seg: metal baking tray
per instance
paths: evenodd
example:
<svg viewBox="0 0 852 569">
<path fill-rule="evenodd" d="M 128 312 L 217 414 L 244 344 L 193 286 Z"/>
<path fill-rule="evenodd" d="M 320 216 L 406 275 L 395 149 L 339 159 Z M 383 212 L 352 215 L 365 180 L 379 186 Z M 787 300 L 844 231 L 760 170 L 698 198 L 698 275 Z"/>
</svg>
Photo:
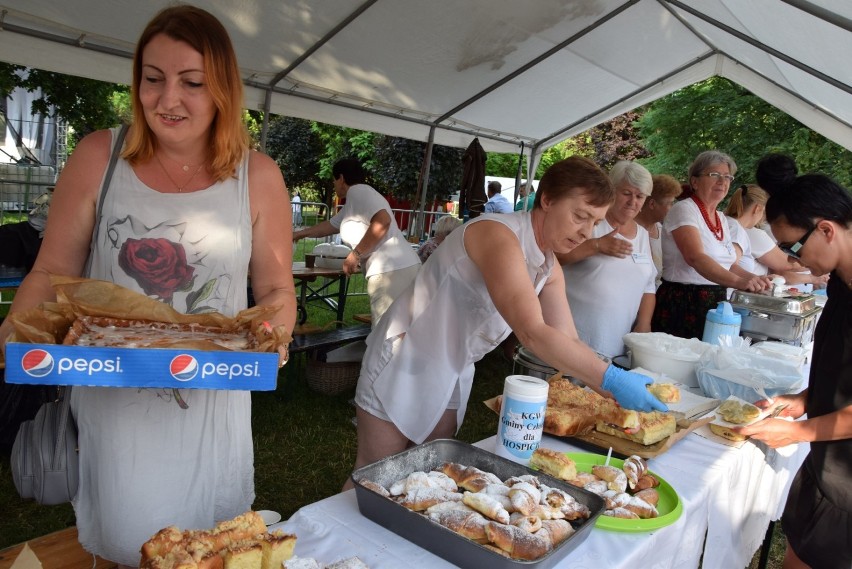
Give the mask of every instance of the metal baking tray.
<svg viewBox="0 0 852 569">
<path fill-rule="evenodd" d="M 422 444 L 359 469 L 352 473 L 359 509 L 362 515 L 402 537 L 460 567 L 468 569 L 516 569 L 522 567 L 545 569 L 551 568 L 587 538 L 595 524 L 597 518 L 604 510 L 604 500 L 597 495 L 479 448 L 456 440 L 442 439 Z M 590 519 L 572 523 L 576 532 L 555 548 L 537 560 L 528 561 L 507 558 L 480 545 L 431 520 L 424 515 L 413 511 L 361 485 L 361 480 L 370 480 L 386 487 L 414 471 L 433 471 L 445 462 L 454 462 L 491 472 L 503 480 L 515 476 L 534 473 L 546 485 L 564 490 L 591 510 Z"/>
<path fill-rule="evenodd" d="M 765 311 L 778 313 L 795 314 L 803 314 L 813 310 L 816 306 L 816 299 L 814 295 L 799 295 L 773 296 L 765 294 L 751 293 L 740 291 L 733 291 L 730 300 L 731 305 Z"/>
</svg>

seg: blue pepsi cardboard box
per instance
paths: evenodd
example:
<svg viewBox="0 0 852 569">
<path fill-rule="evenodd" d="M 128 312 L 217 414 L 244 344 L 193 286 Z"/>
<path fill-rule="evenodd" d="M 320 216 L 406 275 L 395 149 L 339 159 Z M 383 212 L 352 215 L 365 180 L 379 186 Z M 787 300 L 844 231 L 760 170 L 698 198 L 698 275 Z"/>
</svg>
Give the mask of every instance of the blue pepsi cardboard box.
<svg viewBox="0 0 852 569">
<path fill-rule="evenodd" d="M 266 352 L 216 351 L 170 349 L 93 347 L 9 342 L 6 346 L 6 382 L 11 383 L 47 385 L 215 389 L 268 391 L 276 388 L 278 370 L 278 354 Z"/>
</svg>

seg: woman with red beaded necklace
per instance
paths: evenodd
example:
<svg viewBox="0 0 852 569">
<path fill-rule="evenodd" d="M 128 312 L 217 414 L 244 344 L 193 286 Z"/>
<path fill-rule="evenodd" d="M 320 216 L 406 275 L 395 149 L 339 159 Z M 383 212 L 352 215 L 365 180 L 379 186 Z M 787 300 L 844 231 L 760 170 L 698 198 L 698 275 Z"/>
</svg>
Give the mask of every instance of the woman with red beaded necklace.
<svg viewBox="0 0 852 569">
<path fill-rule="evenodd" d="M 652 322 L 652 330 L 687 338 L 702 336 L 707 311 L 726 298 L 726 288 L 757 292 L 771 287 L 770 280 L 750 273 L 736 264 L 737 256 L 725 218 L 716 208 L 727 195 L 737 166 L 731 157 L 719 151 L 711 150 L 698 155 L 689 169 L 689 182 L 693 192 L 690 198 L 684 199 L 673 206 L 663 223 L 662 243 L 663 257 L 663 280 L 657 291 L 657 301 Z"/>
</svg>

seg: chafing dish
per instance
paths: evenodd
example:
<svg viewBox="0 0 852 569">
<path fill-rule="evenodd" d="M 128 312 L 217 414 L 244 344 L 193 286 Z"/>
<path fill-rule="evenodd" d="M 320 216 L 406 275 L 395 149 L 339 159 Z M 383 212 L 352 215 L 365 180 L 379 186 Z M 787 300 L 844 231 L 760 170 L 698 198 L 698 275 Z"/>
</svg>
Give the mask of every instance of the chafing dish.
<svg viewBox="0 0 852 569">
<path fill-rule="evenodd" d="M 797 295 L 785 294 L 778 296 L 740 291 L 734 291 L 731 296 L 730 303 L 735 306 L 769 312 L 788 314 L 801 314 L 810 313 L 816 306 L 816 299 L 814 295 Z"/>
<path fill-rule="evenodd" d="M 742 315 L 740 334 L 760 340 L 773 339 L 800 346 L 808 344 L 812 337 L 815 326 L 822 309 L 816 305 L 816 298 L 812 295 L 792 295 L 774 296 L 738 291 L 733 292 L 730 302 L 736 311 Z"/>
</svg>

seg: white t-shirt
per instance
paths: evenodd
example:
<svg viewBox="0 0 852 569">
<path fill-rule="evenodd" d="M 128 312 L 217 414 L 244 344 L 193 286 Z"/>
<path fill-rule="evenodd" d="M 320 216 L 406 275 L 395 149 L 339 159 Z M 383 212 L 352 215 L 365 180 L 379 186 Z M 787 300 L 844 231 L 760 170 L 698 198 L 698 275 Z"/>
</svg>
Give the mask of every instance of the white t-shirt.
<svg viewBox="0 0 852 569">
<path fill-rule="evenodd" d="M 684 226 L 691 226 L 697 228 L 699 232 L 704 252 L 719 263 L 727 271 L 736 260 L 736 253 L 731 240 L 731 233 L 727 225 L 726 217 L 719 211 L 719 216 L 723 231 L 723 237 L 722 241 L 717 240 L 705 222 L 697 205 L 692 199 L 684 199 L 674 204 L 663 222 L 662 244 L 663 254 L 663 279 L 667 281 L 686 284 L 707 285 L 718 284 L 704 278 L 694 269 L 687 264 L 679 250 L 671 234 L 675 230 Z"/>
<path fill-rule="evenodd" d="M 393 213 L 386 199 L 368 184 L 357 184 L 350 187 L 346 195 L 346 203 L 338 213 L 330 219 L 331 224 L 340 231 L 341 241 L 353 249 L 364 237 L 374 215 L 383 209 L 390 215 L 391 223 L 385 235 L 371 252 L 364 252 L 362 260 L 365 277 L 388 272 L 420 264 L 419 258 L 398 227 Z"/>
<path fill-rule="evenodd" d="M 727 218 L 727 223 L 731 233 L 731 239 L 733 243 L 739 246 L 742 252 L 741 256 L 737 263 L 741 267 L 747 271 L 753 272 L 754 266 L 754 257 L 749 236 L 743 226 L 734 218 Z"/>
<path fill-rule="evenodd" d="M 647 293 L 654 294 L 656 289 L 655 279 L 657 272 L 651 256 L 649 235 L 646 229 L 637 224 L 637 234 L 632 240 L 619 235 L 615 237 L 631 242 L 633 249 L 632 255 L 624 258 L 615 257 L 599 253 L 573 264 L 563 266 L 567 295 L 573 318 L 579 337 L 597 351 L 611 357 L 625 353 L 622 337 L 631 330 L 637 315 L 642 296 Z M 593 230 L 593 238 L 605 236 L 613 231 L 613 227 L 604 219 Z"/>
<path fill-rule="evenodd" d="M 769 273 L 768 267 L 760 262 L 758 259 L 776 247 L 776 243 L 766 231 L 758 227 L 754 227 L 746 230 L 750 240 L 752 256 L 754 259 L 754 268 L 750 271 L 757 275 L 765 275 Z"/>
</svg>

